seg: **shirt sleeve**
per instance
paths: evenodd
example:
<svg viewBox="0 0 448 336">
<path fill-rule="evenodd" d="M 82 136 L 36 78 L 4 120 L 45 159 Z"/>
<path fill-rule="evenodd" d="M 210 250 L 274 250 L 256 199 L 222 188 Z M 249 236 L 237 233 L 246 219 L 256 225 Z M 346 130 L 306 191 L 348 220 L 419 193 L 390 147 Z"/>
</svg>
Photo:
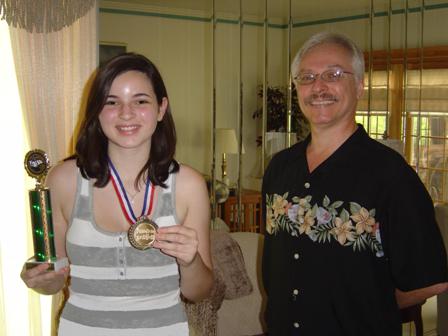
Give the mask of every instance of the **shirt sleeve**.
<svg viewBox="0 0 448 336">
<path fill-rule="evenodd" d="M 393 279 L 397 288 L 403 291 L 408 291 L 426 287 L 448 281 L 448 272 L 446 252 L 440 232 L 436 222 L 433 203 L 425 187 L 417 174 L 407 163 L 402 163 L 396 170 L 391 179 L 387 209 L 387 224 L 386 255 L 389 259 Z"/>
</svg>

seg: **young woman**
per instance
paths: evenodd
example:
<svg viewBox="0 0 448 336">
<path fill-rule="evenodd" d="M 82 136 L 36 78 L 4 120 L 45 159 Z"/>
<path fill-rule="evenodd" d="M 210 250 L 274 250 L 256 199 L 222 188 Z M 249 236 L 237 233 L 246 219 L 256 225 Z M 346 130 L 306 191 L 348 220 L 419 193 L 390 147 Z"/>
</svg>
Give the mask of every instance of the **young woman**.
<svg viewBox="0 0 448 336">
<path fill-rule="evenodd" d="M 187 300 L 198 301 L 208 295 L 213 281 L 209 243 L 209 201 L 206 186 L 200 174 L 188 166 L 178 164 L 174 159 L 176 136 L 165 85 L 155 65 L 145 57 L 137 54 L 129 53 L 116 57 L 99 69 L 92 84 L 74 156 L 55 166 L 50 172 L 46 182 L 51 191 L 57 256 L 69 258 L 70 266 L 57 272 L 47 272 L 47 265 L 40 265 L 27 271 L 23 270 L 21 276 L 27 286 L 42 294 L 54 294 L 68 284 L 69 295 L 60 318 L 59 335 L 188 335 L 187 319 L 180 298 L 182 294 Z"/>
</svg>

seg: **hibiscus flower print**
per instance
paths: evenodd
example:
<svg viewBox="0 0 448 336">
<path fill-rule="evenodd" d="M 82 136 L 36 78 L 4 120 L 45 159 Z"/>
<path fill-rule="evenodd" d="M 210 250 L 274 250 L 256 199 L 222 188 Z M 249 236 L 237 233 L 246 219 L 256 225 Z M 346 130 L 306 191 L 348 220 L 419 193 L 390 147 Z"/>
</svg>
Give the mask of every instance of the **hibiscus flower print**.
<svg viewBox="0 0 448 336">
<path fill-rule="evenodd" d="M 287 207 L 288 215 L 289 219 L 294 223 L 303 224 L 305 219 L 305 215 L 306 213 L 311 207 L 307 198 L 302 198 L 294 197 L 292 201 L 296 204 L 288 204 L 288 209 Z"/>
<path fill-rule="evenodd" d="M 357 234 L 361 234 L 365 232 L 370 233 L 372 233 L 374 229 L 375 223 L 375 218 L 371 217 L 369 211 L 363 207 L 358 212 L 350 216 L 354 221 L 356 224 L 356 230 Z"/>
<path fill-rule="evenodd" d="M 322 207 L 319 207 L 317 210 L 316 217 L 319 224 L 325 224 L 331 221 L 332 217 L 332 216 L 329 211 Z"/>
<path fill-rule="evenodd" d="M 285 215 L 287 207 L 288 207 L 288 202 L 285 197 L 275 194 L 274 197 L 272 205 L 273 213 L 274 218 L 276 218 L 280 215 Z"/>
<path fill-rule="evenodd" d="M 315 219 L 312 210 L 308 210 L 304 217 L 303 223 L 299 226 L 299 233 L 302 234 L 304 233 L 308 235 L 311 234 L 311 229 L 315 222 Z"/>
<path fill-rule="evenodd" d="M 337 200 L 332 202 L 328 196 L 324 196 L 321 204 L 316 203 L 311 204 L 312 195 L 308 195 L 302 198 L 296 196 L 292 197 L 292 202 L 288 203 L 288 192 L 283 195 L 274 194 L 272 195 L 266 195 L 266 229 L 268 234 L 276 234 L 280 231 L 286 232 L 292 236 L 306 235 L 310 239 L 317 244 L 328 244 L 335 240 L 342 246 L 352 248 L 354 252 L 366 250 L 370 250 L 378 257 L 383 257 L 384 254 L 381 242 L 380 229 L 380 225 L 375 219 L 375 209 L 369 210 L 357 203 L 353 202 L 348 202 L 350 211 L 343 206 L 345 202 Z"/>
<path fill-rule="evenodd" d="M 282 196 L 277 194 L 271 195 L 266 195 L 266 230 L 269 234 L 273 234 L 277 232 L 280 224 L 280 220 L 285 217 L 285 215 L 289 210 L 291 206 L 287 201 L 288 193 L 286 193 Z"/>
<path fill-rule="evenodd" d="M 266 220 L 266 229 L 269 234 L 271 234 L 275 231 L 277 226 L 273 215 L 272 209 L 271 207 L 267 207 Z"/>
<path fill-rule="evenodd" d="M 343 221 L 340 217 L 336 217 L 334 221 L 335 226 L 332 231 L 332 232 L 336 237 L 337 241 L 342 245 L 344 245 L 348 241 L 353 241 L 355 240 L 354 233 L 354 228 L 352 224 L 351 220 L 344 222 Z"/>
<path fill-rule="evenodd" d="M 292 204 L 288 209 L 288 218 L 293 222 L 298 223 L 299 221 L 299 205 L 297 204 Z"/>
<path fill-rule="evenodd" d="M 298 212 L 300 216 L 303 216 L 311 207 L 309 200 L 312 198 L 310 197 L 306 197 L 304 198 L 299 198 L 298 203 L 299 207 Z M 293 202 L 295 199 L 296 198 L 293 198 Z"/>
</svg>

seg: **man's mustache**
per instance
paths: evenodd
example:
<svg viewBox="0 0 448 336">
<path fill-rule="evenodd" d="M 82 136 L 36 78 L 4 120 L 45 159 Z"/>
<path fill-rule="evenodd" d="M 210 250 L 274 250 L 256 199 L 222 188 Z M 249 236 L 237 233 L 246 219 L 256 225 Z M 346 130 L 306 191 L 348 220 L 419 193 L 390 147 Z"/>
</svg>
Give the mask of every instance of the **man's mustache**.
<svg viewBox="0 0 448 336">
<path fill-rule="evenodd" d="M 325 93 L 316 94 L 312 94 L 304 99 L 305 104 L 311 104 L 316 101 L 316 102 L 323 101 L 338 101 L 337 97 L 329 93 L 323 92 Z"/>
</svg>

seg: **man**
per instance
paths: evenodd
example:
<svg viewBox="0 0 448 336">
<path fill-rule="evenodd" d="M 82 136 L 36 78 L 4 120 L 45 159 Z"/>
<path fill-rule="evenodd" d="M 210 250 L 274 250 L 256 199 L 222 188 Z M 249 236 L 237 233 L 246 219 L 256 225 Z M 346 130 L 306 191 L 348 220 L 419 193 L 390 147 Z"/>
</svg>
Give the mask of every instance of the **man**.
<svg viewBox="0 0 448 336">
<path fill-rule="evenodd" d="M 369 137 L 361 125 L 355 123 L 356 104 L 363 91 L 364 62 L 362 52 L 346 36 L 330 33 L 320 33 L 310 38 L 296 55 L 292 65 L 292 74 L 297 90 L 300 107 L 310 124 L 311 134 L 307 139 L 277 154 L 268 165 L 263 181 L 263 206 L 266 223 L 266 233 L 263 260 L 263 279 L 268 298 L 266 316 L 269 335 L 338 336 L 401 336 L 399 308 L 416 304 L 448 288 L 447 261 L 443 243 L 435 221 L 433 204 L 418 176 L 399 154 Z"/>
</svg>

